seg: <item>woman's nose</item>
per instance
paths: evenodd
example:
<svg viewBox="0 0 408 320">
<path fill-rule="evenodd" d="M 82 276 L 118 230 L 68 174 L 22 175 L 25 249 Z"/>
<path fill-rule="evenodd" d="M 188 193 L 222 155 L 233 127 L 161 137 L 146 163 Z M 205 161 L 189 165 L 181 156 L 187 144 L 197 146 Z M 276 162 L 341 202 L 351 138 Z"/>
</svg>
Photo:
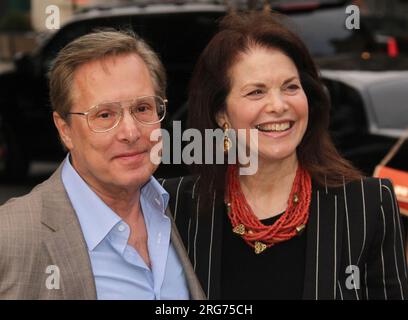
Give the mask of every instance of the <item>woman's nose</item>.
<svg viewBox="0 0 408 320">
<path fill-rule="evenodd" d="M 267 112 L 278 113 L 282 113 L 286 111 L 287 111 L 288 107 L 286 102 L 280 90 L 271 90 L 266 97 L 265 103 L 266 103 L 265 107 Z"/>
</svg>

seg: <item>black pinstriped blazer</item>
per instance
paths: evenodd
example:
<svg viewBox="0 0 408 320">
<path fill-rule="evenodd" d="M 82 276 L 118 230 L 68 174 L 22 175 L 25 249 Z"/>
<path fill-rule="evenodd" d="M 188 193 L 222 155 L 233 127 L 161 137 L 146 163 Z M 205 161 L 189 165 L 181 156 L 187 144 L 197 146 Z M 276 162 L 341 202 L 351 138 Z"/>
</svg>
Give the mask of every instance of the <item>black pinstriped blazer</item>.
<svg viewBox="0 0 408 320">
<path fill-rule="evenodd" d="M 313 185 L 311 206 L 308 224 L 306 229 L 307 238 L 305 273 L 303 299 L 407 299 L 408 295 L 407 267 L 405 260 L 402 225 L 392 185 L 389 180 L 367 178 L 335 188 L 319 187 Z M 195 271 L 208 298 L 213 299 L 220 298 L 222 239 L 222 215 L 226 213 L 222 195 L 214 194 L 211 202 L 202 203 L 195 187 L 200 177 L 189 176 L 161 181 L 162 185 L 170 194 L 170 207 Z M 355 276 L 355 286 L 350 289 L 352 269 Z M 347 270 L 347 266 L 358 266 L 359 278 L 355 268 Z"/>
</svg>

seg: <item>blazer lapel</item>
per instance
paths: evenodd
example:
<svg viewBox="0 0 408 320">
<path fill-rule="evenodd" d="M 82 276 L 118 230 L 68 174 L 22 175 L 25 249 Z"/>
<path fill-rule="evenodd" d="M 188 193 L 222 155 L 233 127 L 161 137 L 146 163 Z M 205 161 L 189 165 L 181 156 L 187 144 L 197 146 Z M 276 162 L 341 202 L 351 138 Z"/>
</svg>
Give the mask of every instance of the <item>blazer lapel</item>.
<svg viewBox="0 0 408 320">
<path fill-rule="evenodd" d="M 166 214 L 171 220 L 172 225 L 171 236 L 171 241 L 177 253 L 185 273 L 187 282 L 189 288 L 190 294 L 191 299 L 196 300 L 205 300 L 206 296 L 195 273 L 182 240 L 172 217 L 170 210 L 167 207 Z"/>
<path fill-rule="evenodd" d="M 226 214 L 223 197 L 214 195 L 212 199 L 206 199 L 206 201 L 200 201 L 199 197 L 194 198 L 189 194 L 186 195 L 190 197 L 191 209 L 191 224 L 189 228 L 187 243 L 189 243 L 189 256 L 194 266 L 194 271 L 199 279 L 206 294 L 207 298 L 212 300 L 221 298 L 221 285 L 222 239 L 223 215 Z"/>
<path fill-rule="evenodd" d="M 48 181 L 48 190 L 44 195 L 43 200 L 42 223 L 49 228 L 50 232 L 43 239 L 44 246 L 51 262 L 58 267 L 60 274 L 60 288 L 65 299 L 96 299 L 96 289 L 90 260 L 86 244 L 81 229 L 79 222 L 66 193 L 61 180 L 61 166 Z"/>
<path fill-rule="evenodd" d="M 337 282 L 339 271 L 341 252 L 344 204 L 341 193 L 337 193 L 332 189 L 319 188 L 313 186 L 311 205 L 309 219 L 307 227 L 307 240 L 306 255 L 305 274 L 303 298 L 308 300 L 315 299 L 337 299 Z"/>
<path fill-rule="evenodd" d="M 223 197 L 216 197 L 210 212 L 207 213 L 208 220 L 207 224 L 211 226 L 210 237 L 210 244 L 209 246 L 210 250 L 208 254 L 209 259 L 208 263 L 209 269 L 207 288 L 209 299 L 221 299 L 221 281 L 222 249 L 222 241 L 223 219 L 223 215 L 227 215 L 224 202 Z"/>
</svg>

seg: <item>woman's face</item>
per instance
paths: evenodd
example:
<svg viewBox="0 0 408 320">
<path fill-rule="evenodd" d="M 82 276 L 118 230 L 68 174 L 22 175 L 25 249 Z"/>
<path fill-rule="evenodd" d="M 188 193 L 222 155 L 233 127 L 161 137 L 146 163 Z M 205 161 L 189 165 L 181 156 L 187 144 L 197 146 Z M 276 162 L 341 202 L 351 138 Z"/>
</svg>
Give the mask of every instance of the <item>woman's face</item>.
<svg viewBox="0 0 408 320">
<path fill-rule="evenodd" d="M 296 148 L 300 143 L 306 131 L 308 120 L 308 101 L 301 84 L 297 68 L 291 59 L 280 50 L 260 47 L 254 47 L 249 52 L 240 54 L 237 61 L 229 71 L 231 83 L 231 88 L 226 101 L 226 110 L 218 116 L 218 122 L 221 126 L 226 121 L 232 129 L 256 129 L 258 133 L 258 147 L 259 163 L 265 162 L 267 163 L 285 160 L 296 156 Z M 247 133 L 247 148 L 249 139 L 249 133 Z"/>
</svg>

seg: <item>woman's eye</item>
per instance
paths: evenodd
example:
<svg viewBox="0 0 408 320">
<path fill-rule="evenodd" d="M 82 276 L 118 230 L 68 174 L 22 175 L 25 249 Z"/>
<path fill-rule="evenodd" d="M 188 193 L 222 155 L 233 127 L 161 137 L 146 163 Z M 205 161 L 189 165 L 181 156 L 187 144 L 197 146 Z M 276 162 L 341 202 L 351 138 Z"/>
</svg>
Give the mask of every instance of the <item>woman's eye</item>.
<svg viewBox="0 0 408 320">
<path fill-rule="evenodd" d="M 255 89 L 257 90 L 254 90 L 248 93 L 247 96 L 258 96 L 263 94 L 264 92 L 264 91 L 260 89 Z"/>
<path fill-rule="evenodd" d="M 291 84 L 287 86 L 286 89 L 291 92 L 293 92 L 299 89 L 301 87 L 297 84 Z"/>
</svg>

